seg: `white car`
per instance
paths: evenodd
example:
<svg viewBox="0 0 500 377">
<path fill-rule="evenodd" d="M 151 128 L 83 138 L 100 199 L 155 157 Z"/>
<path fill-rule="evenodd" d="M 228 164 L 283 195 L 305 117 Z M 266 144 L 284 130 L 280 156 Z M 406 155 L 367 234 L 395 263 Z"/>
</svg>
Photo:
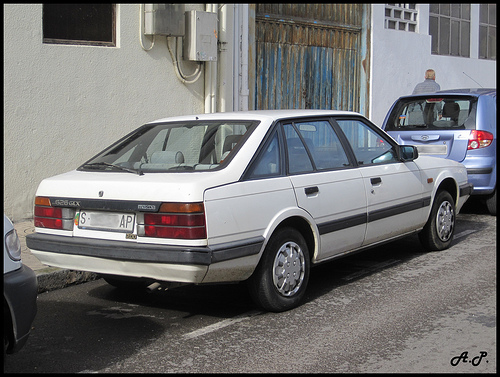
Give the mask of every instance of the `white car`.
<svg viewBox="0 0 500 377">
<path fill-rule="evenodd" d="M 34 216 L 36 232 L 27 237 L 27 245 L 42 263 L 54 266 L 103 274 L 108 282 L 116 286 L 214 283 L 248 281 L 250 293 L 258 305 L 269 311 L 283 311 L 297 306 L 303 297 L 309 278 L 310 266 L 417 232 L 425 248 L 429 250 L 446 249 L 452 241 L 456 216 L 471 192 L 465 167 L 455 161 L 419 156 L 413 146 L 399 146 L 390 136 L 358 113 L 327 110 L 271 110 L 194 115 L 163 119 L 145 125 L 127 135 L 73 171 L 43 180 L 36 193 Z"/>
</svg>

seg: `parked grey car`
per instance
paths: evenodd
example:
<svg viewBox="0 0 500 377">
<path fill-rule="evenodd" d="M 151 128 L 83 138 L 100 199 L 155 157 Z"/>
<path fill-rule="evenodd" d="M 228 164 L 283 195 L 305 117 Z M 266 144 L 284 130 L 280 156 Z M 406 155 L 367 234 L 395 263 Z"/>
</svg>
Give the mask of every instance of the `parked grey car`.
<svg viewBox="0 0 500 377">
<path fill-rule="evenodd" d="M 400 144 L 413 145 L 417 147 L 419 155 L 428 155 L 450 159 L 460 162 L 466 166 L 469 181 L 474 187 L 472 195 L 478 196 L 484 199 L 490 213 L 496 216 L 496 89 L 482 89 L 456 89 L 424 94 L 403 96 L 396 100 L 386 116 L 382 128 L 394 138 Z"/>
<path fill-rule="evenodd" d="M 17 352 L 27 341 L 37 310 L 36 302 L 37 296 L 37 279 L 35 273 L 28 267 L 22 264 L 21 257 L 21 246 L 17 233 L 8 217 L 4 215 L 4 314 L 4 354 Z"/>
</svg>

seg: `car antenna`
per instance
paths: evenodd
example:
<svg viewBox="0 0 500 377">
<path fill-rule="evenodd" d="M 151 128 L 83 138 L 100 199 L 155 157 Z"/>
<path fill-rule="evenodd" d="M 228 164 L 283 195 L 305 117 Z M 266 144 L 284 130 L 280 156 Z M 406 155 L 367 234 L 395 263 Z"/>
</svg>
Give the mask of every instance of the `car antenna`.
<svg viewBox="0 0 500 377">
<path fill-rule="evenodd" d="M 470 78 L 472 80 L 482 88 L 484 87 L 480 84 L 470 76 L 464 72 L 463 73 L 463 74 Z"/>
</svg>

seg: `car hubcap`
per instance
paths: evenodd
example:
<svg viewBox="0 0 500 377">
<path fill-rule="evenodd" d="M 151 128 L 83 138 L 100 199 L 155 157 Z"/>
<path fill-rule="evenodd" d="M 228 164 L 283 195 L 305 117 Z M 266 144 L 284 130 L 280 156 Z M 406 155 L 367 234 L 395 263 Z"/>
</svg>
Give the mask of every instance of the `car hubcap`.
<svg viewBox="0 0 500 377">
<path fill-rule="evenodd" d="M 444 201 L 440 206 L 437 213 L 436 223 L 437 233 L 441 241 L 445 242 L 449 240 L 453 233 L 454 225 L 454 212 L 453 207 L 450 202 Z"/>
<path fill-rule="evenodd" d="M 299 290 L 304 278 L 305 272 L 305 261 L 303 252 L 299 245 L 294 242 L 287 242 L 281 246 L 274 260 L 273 279 L 274 284 L 280 294 L 284 296 L 291 296 Z"/>
</svg>

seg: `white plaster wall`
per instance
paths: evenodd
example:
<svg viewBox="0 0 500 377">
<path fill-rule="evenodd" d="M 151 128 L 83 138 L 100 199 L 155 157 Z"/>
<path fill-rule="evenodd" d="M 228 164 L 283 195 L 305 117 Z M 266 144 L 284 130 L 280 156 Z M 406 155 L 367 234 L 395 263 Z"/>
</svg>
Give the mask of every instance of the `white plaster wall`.
<svg viewBox="0 0 500 377">
<path fill-rule="evenodd" d="M 165 37 L 157 36 L 154 48 L 149 53 L 142 49 L 139 42 L 139 32 L 140 8 L 138 4 L 117 4 L 117 48 L 42 44 L 42 4 L 4 4 L 4 212 L 15 221 L 32 217 L 33 200 L 37 186 L 42 179 L 73 169 L 119 138 L 148 121 L 168 116 L 199 113 L 204 113 L 204 83 L 203 74 L 196 84 L 184 85 L 175 76 Z M 192 63 L 188 62 L 185 67 L 186 73 L 191 73 Z M 204 9 L 204 4 L 198 4 L 199 9 Z M 145 39 L 144 44 L 149 46 L 149 40 Z"/>
<path fill-rule="evenodd" d="M 480 87 L 463 73 L 469 75 L 482 86 L 496 88 L 496 61 L 478 59 L 478 38 L 479 4 L 471 4 L 471 58 L 431 55 L 431 38 L 428 34 L 428 4 L 418 5 L 420 31 L 416 33 L 385 29 L 384 24 L 385 11 L 384 4 L 372 4 L 372 48 L 371 52 L 372 62 L 371 70 L 370 119 L 376 124 L 381 126 L 387 112 L 392 104 L 399 96 L 411 94 L 416 84 L 424 80 L 425 71 L 430 68 L 436 70 L 436 80 L 440 85 L 442 90 L 448 89 Z"/>
</svg>

